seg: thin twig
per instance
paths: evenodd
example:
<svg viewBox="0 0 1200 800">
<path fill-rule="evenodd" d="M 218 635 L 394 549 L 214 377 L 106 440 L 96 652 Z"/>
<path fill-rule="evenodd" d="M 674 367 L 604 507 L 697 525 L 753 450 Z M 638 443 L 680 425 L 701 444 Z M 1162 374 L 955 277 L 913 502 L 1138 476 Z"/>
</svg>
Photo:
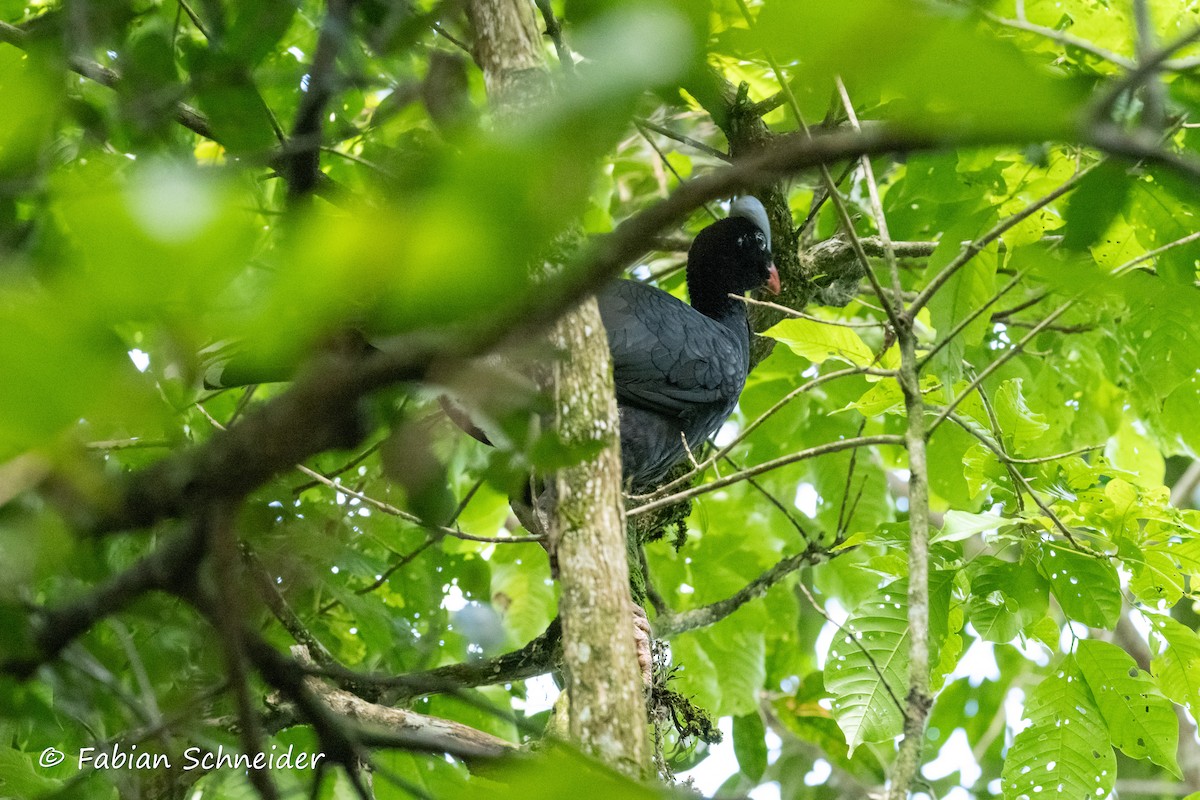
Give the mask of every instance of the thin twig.
<svg viewBox="0 0 1200 800">
<path fill-rule="evenodd" d="M 848 528 L 854 511 L 847 512 L 851 484 L 857 462 L 858 449 L 851 451 L 850 462 L 848 466 L 842 501 L 840 505 L 835 533 L 840 538 Z M 865 415 L 859 425 L 856 436 L 862 436 L 867 420 Z"/>
<path fill-rule="evenodd" d="M 1152 130 L 1160 130 L 1164 127 L 1166 107 L 1165 86 L 1150 73 L 1142 85 L 1143 92 L 1142 125 Z M 1136 49 L 1139 65 L 1152 61 L 1158 57 L 1154 49 L 1155 41 L 1154 30 L 1148 0 L 1132 0 L 1136 34 Z"/>
<path fill-rule="evenodd" d="M 1023 458 L 1009 457 L 1009 462 L 1016 464 L 1041 464 L 1098 451 L 1104 449 L 1104 445 L 1094 445 L 1077 448 L 1073 450 L 1046 456 L 1029 458 Z"/>
<path fill-rule="evenodd" d="M 1095 104 L 1090 114 L 1093 120 L 1106 120 L 1110 117 L 1115 106 L 1121 95 L 1136 88 L 1152 77 L 1157 72 L 1163 69 L 1171 54 L 1200 39 L 1200 25 L 1180 36 L 1153 52 L 1147 54 L 1121 78 L 1108 87 Z"/>
<path fill-rule="evenodd" d="M 327 478 L 320 473 L 302 465 L 297 465 L 297 469 L 319 483 L 370 505 L 385 513 L 438 533 L 467 541 L 502 544 L 513 543 L 537 543 L 543 541 L 543 537 L 538 535 L 514 537 L 486 536 L 471 534 L 446 526 L 430 523 L 413 514 L 354 490 L 342 484 Z"/>
<path fill-rule="evenodd" d="M 873 215 L 883 246 L 885 261 L 893 278 L 893 293 L 898 296 L 902 289 L 897 262 L 897 258 L 884 213 L 877 183 L 870 158 L 861 155 L 860 161 L 867 187 Z M 852 129 L 861 132 L 861 126 L 844 83 L 839 75 L 836 79 L 836 86 Z"/>
<path fill-rule="evenodd" d="M 469 44 L 448 32 L 439 22 L 434 22 L 431 26 L 434 32 L 444 38 L 469 55 L 474 56 L 473 50 Z"/>
<path fill-rule="evenodd" d="M 1083 178 L 1103 162 L 1102 158 L 1095 163 L 1079 171 L 1054 190 L 1028 205 L 1020 211 L 1001 221 L 983 235 L 964 246 L 959 255 L 942 269 L 919 293 L 910 306 L 908 314 L 914 315 L 927 304 L 934 294 L 964 266 L 988 245 L 1013 227 L 1058 198 L 1075 188 Z"/>
<path fill-rule="evenodd" d="M 661 135 L 725 162 L 731 162 L 731 156 L 711 146 L 645 118 L 639 117 L 634 120 L 635 124 L 644 127 Z"/>
<path fill-rule="evenodd" d="M 1200 238 L 1200 232 L 1194 232 L 1143 254 L 1130 260 L 1114 269 L 1111 274 L 1115 277 L 1124 274 L 1139 264 L 1155 258 L 1163 253 L 1175 248 L 1188 244 Z"/>
<path fill-rule="evenodd" d="M 325 17 L 322 22 L 309 71 L 307 91 L 303 93 L 293 121 L 291 134 L 284 155 L 284 174 L 287 181 L 289 199 L 294 203 L 309 197 L 317 187 L 320 173 L 320 156 L 326 108 L 333 98 L 337 81 L 336 71 L 338 55 L 347 41 L 351 28 L 351 11 L 355 0 L 327 0 Z"/>
<path fill-rule="evenodd" d="M 1101 47 L 1091 42 L 1067 33 L 1023 20 L 1003 18 L 988 12 L 984 12 L 985 16 L 995 23 L 1010 28 L 1040 35 L 1064 45 L 1086 52 L 1101 59 L 1130 70 L 1136 67 L 1136 62 L 1113 51 Z"/>
<path fill-rule="evenodd" d="M 821 163 L 818 168 L 830 200 L 834 203 L 842 227 L 869 282 L 882 302 L 884 301 L 884 294 L 855 229 L 853 221 L 826 163 Z M 773 72 L 795 120 L 805 139 L 812 141 L 812 133 L 805 120 L 782 69 L 769 50 L 764 49 L 764 54 Z M 748 26 L 753 30 L 756 26 L 745 0 L 737 0 L 738 7 Z M 884 309 L 893 328 L 897 327 L 899 323 L 898 315 L 891 305 L 884 302 Z"/>
<path fill-rule="evenodd" d="M 792 318 L 801 319 L 831 326 L 857 329 L 864 328 L 878 328 L 883 326 L 883 322 L 849 322 L 837 320 L 829 320 L 802 312 L 780 304 L 731 293 L 728 297 L 748 304 L 773 310 Z"/>
<path fill-rule="evenodd" d="M 949 333 L 936 343 L 923 357 L 918 360 L 917 367 L 918 373 L 930 362 L 933 357 L 952 341 L 973 322 L 1012 289 L 1028 274 L 1030 270 L 1026 269 L 1013 276 L 1003 287 L 986 302 L 954 326 Z"/>
<path fill-rule="evenodd" d="M 546 34 L 552 39 L 563 73 L 569 76 L 573 75 L 575 65 L 573 53 L 564 40 L 561 24 L 554 12 L 550 0 L 536 0 L 536 4 L 542 15 L 546 28 Z"/>
<path fill-rule="evenodd" d="M 332 471 L 323 473 L 325 477 L 333 479 L 357 466 L 378 450 L 383 443 L 382 438 L 368 447 L 348 462 Z M 293 487 L 292 492 L 294 496 L 298 495 L 311 488 L 320 485 L 320 481 L 311 480 Z"/>
<path fill-rule="evenodd" d="M 1037 506 L 1051 519 L 1055 526 L 1072 545 L 1081 552 L 1085 552 L 1069 529 L 1058 516 L 1040 497 L 1026 478 L 1018 471 L 1011 472 L 1016 478 L 1019 484 L 1034 501 Z M 956 423 L 964 430 L 976 438 L 990 450 L 1003 462 L 1007 457 L 1001 448 L 980 431 L 964 417 L 951 411 L 946 416 Z"/>
<path fill-rule="evenodd" d="M 656 638 L 669 638 L 688 631 L 709 626 L 727 617 L 751 600 L 761 597 L 772 587 L 803 566 L 821 563 L 830 557 L 829 552 L 809 544 L 809 549 L 783 559 L 733 595 L 727 598 L 703 607 L 665 616 L 656 620 L 653 627 Z"/>
<path fill-rule="evenodd" d="M 762 424 L 798 396 L 826 382 L 844 377 L 859 375 L 874 375 L 884 377 L 895 376 L 892 372 L 870 368 L 852 367 L 818 376 L 792 390 L 740 431 L 734 439 L 700 464 L 698 468 L 665 484 L 654 491 L 644 495 L 634 495 L 629 499 L 646 501 L 664 496 L 679 487 L 690 483 L 702 471 L 707 469 L 730 452 Z"/>
<path fill-rule="evenodd" d="M 936 418 L 928 428 L 928 434 L 931 435 L 959 404 L 988 377 L 1023 350 L 1028 343 L 1074 304 L 1074 300 L 1067 300 L 1043 320 L 1030 330 L 1026 335 L 978 374 Z"/>
<path fill-rule="evenodd" d="M 771 492 L 764 487 L 754 477 L 748 477 L 746 481 L 783 514 L 800 535 L 805 542 L 813 541 L 810 535 L 801 524 L 790 509 Z M 723 459 L 736 470 L 744 469 L 735 461 L 726 455 Z"/>
<path fill-rule="evenodd" d="M 208 549 L 213 562 L 211 573 L 216 588 L 212 593 L 216 613 L 209 619 L 216 631 L 238 718 L 238 732 L 243 753 L 263 752 L 264 732 L 261 715 L 250 685 L 249 664 L 241 633 L 242 621 L 249 618 L 241 581 L 235 525 L 236 508 L 224 501 L 206 506 L 199 514 L 209 542 Z M 269 771 L 260 767 L 248 769 L 249 780 L 263 800 L 277 800 L 279 793 Z"/>
<path fill-rule="evenodd" d="M 645 125 L 635 121 L 635 126 L 643 138 L 651 147 L 657 155 L 660 161 L 672 174 L 676 180 L 680 184 L 684 182 L 683 178 L 667 156 L 649 134 Z M 712 219 L 719 219 L 707 202 L 703 207 Z"/>
<path fill-rule="evenodd" d="M 729 486 L 742 480 L 801 461 L 844 450 L 859 447 L 902 444 L 903 438 L 896 435 L 877 435 L 840 440 L 809 448 L 759 464 L 755 466 L 707 483 L 656 499 L 627 511 L 627 516 L 631 517 L 636 516 Z"/>
<path fill-rule="evenodd" d="M 324 485 L 348 496 L 368 504 L 385 513 L 407 521 L 431 531 L 463 540 L 485 543 L 520 543 L 541 542 L 543 537 L 536 535 L 520 537 L 498 537 L 469 534 L 457 529 L 428 522 L 415 515 L 348 487 L 302 464 L 296 464 L 295 468 L 312 479 L 316 483 Z M 197 402 L 196 407 L 214 426 L 223 431 L 228 429 L 214 418 L 201 404 Z"/>
</svg>

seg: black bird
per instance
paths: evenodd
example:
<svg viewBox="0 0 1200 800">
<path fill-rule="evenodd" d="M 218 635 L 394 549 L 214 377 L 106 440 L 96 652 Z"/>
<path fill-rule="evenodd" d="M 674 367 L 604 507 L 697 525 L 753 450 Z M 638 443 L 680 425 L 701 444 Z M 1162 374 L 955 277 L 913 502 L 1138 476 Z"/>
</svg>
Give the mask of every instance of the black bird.
<svg viewBox="0 0 1200 800">
<path fill-rule="evenodd" d="M 651 487 L 690 452 L 697 453 L 707 439 L 716 433 L 735 408 L 748 373 L 750 333 L 746 304 L 732 297 L 763 286 L 774 295 L 780 291 L 779 277 L 772 260 L 769 222 L 763 205 L 749 195 L 734 202 L 729 216 L 702 230 L 689 250 L 686 276 L 691 306 L 660 289 L 630 280 L 617 280 L 597 295 L 614 365 L 614 380 L 619 409 L 623 481 L 636 492 Z"/>
<path fill-rule="evenodd" d="M 748 375 L 750 333 L 745 303 L 729 297 L 762 287 L 775 294 L 780 290 L 780 281 L 772 260 L 769 223 L 763 205 L 749 195 L 734 202 L 729 216 L 700 231 L 689 250 L 686 274 L 691 306 L 655 287 L 629 280 L 616 280 L 596 295 L 614 363 L 614 380 L 619 409 L 623 482 L 635 491 L 644 491 L 658 481 L 689 452 L 696 453 L 732 413 Z M 286 370 L 268 376 L 260 365 L 242 365 L 236 360 L 216 363 L 204 377 L 207 388 L 221 388 L 289 378 Z M 444 409 L 462 429 L 489 445 L 489 436 L 450 397 L 440 397 Z"/>
</svg>

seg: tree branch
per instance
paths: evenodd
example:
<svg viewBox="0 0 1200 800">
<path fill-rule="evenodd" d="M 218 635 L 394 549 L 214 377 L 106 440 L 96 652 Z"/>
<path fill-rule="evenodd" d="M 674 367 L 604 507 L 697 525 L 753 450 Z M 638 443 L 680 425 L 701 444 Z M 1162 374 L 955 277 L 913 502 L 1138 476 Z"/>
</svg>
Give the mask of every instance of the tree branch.
<svg viewBox="0 0 1200 800">
<path fill-rule="evenodd" d="M 334 94 L 336 63 L 338 55 L 350 33 L 350 13 L 355 0 L 327 0 L 326 14 L 319 33 L 306 91 L 303 95 L 294 120 L 292 133 L 285 151 L 283 174 L 287 177 L 289 198 L 293 203 L 312 194 L 319 182 L 322 135 L 324 111 Z"/>
<path fill-rule="evenodd" d="M 0 663 L 0 670 L 23 679 L 30 677 L 38 667 L 54 658 L 67 646 L 101 620 L 120 612 L 149 591 L 156 590 L 167 591 L 190 579 L 207 546 L 206 533 L 202 525 L 195 524 L 168 537 L 166 541 L 127 569 L 83 595 L 58 607 L 37 610 L 33 615 L 35 652 Z"/>
<path fill-rule="evenodd" d="M 310 675 L 304 681 L 305 686 L 336 715 L 348 720 L 354 720 L 357 727 L 356 737 L 364 746 L 381 747 L 395 747 L 429 753 L 445 753 L 469 761 L 481 759 L 488 760 L 513 755 L 517 752 L 516 746 L 508 741 L 460 723 L 368 701 L 345 690 L 332 687 Z M 273 729 L 278 730 L 306 720 L 296 715 L 294 706 L 276 710 L 271 719 Z M 303 666 L 306 659 L 300 658 L 298 662 Z"/>
<path fill-rule="evenodd" d="M 727 617 L 751 600 L 764 596 L 769 589 L 802 567 L 821 563 L 829 559 L 829 551 L 811 542 L 804 551 L 783 559 L 730 597 L 703 607 L 658 617 L 653 624 L 655 636 L 661 638 L 671 638 L 685 632 L 712 625 Z"/>
</svg>

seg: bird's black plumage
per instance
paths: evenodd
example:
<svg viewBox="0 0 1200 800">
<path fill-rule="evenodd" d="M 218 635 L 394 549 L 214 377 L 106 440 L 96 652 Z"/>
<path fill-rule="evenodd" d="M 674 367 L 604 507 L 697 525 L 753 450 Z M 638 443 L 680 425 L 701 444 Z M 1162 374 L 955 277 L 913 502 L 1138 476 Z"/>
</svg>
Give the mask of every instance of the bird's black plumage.
<svg viewBox="0 0 1200 800">
<path fill-rule="evenodd" d="M 730 216 L 703 229 L 694 241 L 688 255 L 687 280 L 691 306 L 658 288 L 628 280 L 617 280 L 598 293 L 599 309 L 606 329 L 614 367 L 614 383 L 619 407 L 623 479 L 637 491 L 653 485 L 690 451 L 697 452 L 733 412 L 749 369 L 749 330 L 745 304 L 729 297 L 765 286 L 777 293 L 780 285 L 771 258 L 769 222 L 762 204 L 750 196 L 734 202 Z M 220 388 L 288 378 L 288 371 L 270 375 L 261 364 L 244 365 L 218 359 L 205 375 L 206 387 Z M 443 406 L 461 428 L 489 445 L 489 436 L 458 405 L 443 396 Z"/>
<path fill-rule="evenodd" d="M 732 413 L 748 374 L 750 334 L 745 304 L 728 296 L 765 286 L 778 292 L 778 278 L 771 260 L 770 237 L 765 211 L 757 199 L 746 197 L 735 203 L 730 217 L 712 224 L 697 236 L 688 254 L 687 274 L 691 306 L 655 287 L 628 280 L 616 281 L 597 294 L 612 356 L 620 420 L 623 479 L 636 490 L 650 487 L 687 454 L 687 448 L 696 453 Z"/>
</svg>

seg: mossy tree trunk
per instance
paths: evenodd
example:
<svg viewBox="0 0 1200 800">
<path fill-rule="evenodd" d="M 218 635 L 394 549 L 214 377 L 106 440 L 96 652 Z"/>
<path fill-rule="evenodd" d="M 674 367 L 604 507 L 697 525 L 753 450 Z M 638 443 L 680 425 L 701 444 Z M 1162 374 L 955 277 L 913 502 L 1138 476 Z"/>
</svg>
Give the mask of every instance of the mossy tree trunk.
<svg viewBox="0 0 1200 800">
<path fill-rule="evenodd" d="M 610 358 L 596 302 L 590 298 L 562 317 L 549 336 L 553 350 L 564 355 L 548 373 L 550 396 L 554 398 L 553 421 L 568 447 L 600 441 L 606 445 L 596 455 L 554 475 L 549 531 L 561 586 L 560 612 L 571 737 L 586 750 L 629 774 L 644 775 L 648 768 L 647 717 L 635 646 L 617 434 L 617 411 L 612 385 Z M 475 32 L 474 55 L 483 71 L 497 118 L 519 115 L 532 105 L 553 101 L 553 91 L 544 64 L 544 51 L 531 0 L 471 0 L 466 8 Z"/>
</svg>

